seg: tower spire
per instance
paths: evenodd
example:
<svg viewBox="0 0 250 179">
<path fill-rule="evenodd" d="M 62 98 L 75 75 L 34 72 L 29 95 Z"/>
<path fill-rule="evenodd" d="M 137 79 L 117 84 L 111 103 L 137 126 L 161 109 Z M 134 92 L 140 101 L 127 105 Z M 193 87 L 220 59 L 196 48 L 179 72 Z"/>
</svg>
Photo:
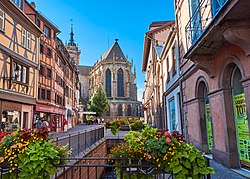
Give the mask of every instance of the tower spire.
<svg viewBox="0 0 250 179">
<path fill-rule="evenodd" d="M 73 19 L 69 20 L 71 21 L 71 26 L 70 39 L 68 45 L 71 46 L 76 46 L 75 42 L 74 41 L 73 25 Z"/>
</svg>

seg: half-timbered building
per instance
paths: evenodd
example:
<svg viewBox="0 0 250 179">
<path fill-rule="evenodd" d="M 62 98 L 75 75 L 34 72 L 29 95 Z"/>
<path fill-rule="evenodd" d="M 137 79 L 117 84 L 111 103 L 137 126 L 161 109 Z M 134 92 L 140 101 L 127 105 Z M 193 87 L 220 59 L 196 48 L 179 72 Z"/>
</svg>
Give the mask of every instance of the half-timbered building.
<svg viewBox="0 0 250 179">
<path fill-rule="evenodd" d="M 39 62 L 39 52 L 38 50 L 39 38 L 42 32 L 25 14 L 23 11 L 24 7 L 24 1 L 22 0 L 16 1 L 7 0 L 3 1 L 0 1 L 0 115 L 1 129 L 8 133 L 9 133 L 20 128 L 28 128 L 32 127 L 33 108 L 36 103 L 37 89 L 37 82 Z"/>
</svg>

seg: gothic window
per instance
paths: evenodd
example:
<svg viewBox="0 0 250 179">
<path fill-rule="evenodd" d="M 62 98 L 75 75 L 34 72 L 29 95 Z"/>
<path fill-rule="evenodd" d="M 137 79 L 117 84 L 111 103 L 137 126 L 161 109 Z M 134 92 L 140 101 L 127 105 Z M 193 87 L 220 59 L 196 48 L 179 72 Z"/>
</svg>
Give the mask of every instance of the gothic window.
<svg viewBox="0 0 250 179">
<path fill-rule="evenodd" d="M 123 70 L 120 68 L 117 73 L 117 93 L 118 95 L 116 96 L 120 97 L 124 97 L 124 83 Z"/>
<path fill-rule="evenodd" d="M 127 116 L 131 116 L 131 105 L 128 105 L 127 108 Z"/>
<path fill-rule="evenodd" d="M 106 71 L 106 91 L 107 97 L 111 97 L 111 72 L 108 68 Z"/>
<path fill-rule="evenodd" d="M 120 103 L 118 106 L 118 116 L 122 116 L 122 105 Z"/>
</svg>

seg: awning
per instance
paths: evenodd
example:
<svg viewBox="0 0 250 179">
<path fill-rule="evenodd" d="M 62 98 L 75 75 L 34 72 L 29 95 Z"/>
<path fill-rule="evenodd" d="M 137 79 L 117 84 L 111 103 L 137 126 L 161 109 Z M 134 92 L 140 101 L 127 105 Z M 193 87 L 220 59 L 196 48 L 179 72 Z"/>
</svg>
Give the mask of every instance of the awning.
<svg viewBox="0 0 250 179">
<path fill-rule="evenodd" d="M 73 112 L 71 109 L 67 109 L 67 116 L 72 116 Z"/>
<path fill-rule="evenodd" d="M 88 111 L 84 111 L 79 113 L 88 115 L 93 114 L 93 115 L 97 113 L 96 112 Z"/>
</svg>

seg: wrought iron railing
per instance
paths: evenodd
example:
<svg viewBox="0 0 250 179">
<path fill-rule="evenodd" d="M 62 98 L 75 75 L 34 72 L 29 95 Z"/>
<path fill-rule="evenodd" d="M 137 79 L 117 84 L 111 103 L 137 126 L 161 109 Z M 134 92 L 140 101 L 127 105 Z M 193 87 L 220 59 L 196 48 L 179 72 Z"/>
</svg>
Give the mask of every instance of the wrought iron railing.
<svg viewBox="0 0 250 179">
<path fill-rule="evenodd" d="M 190 19 L 185 28 L 186 36 L 186 40 L 187 48 L 189 48 L 198 41 L 198 40 L 202 35 L 204 31 L 209 25 L 210 23 L 222 8 L 229 0 L 201 0 L 200 2 L 196 1 L 195 2 L 191 1 L 191 11 L 192 15 Z"/>
<path fill-rule="evenodd" d="M 110 158 L 102 158 L 93 157 L 89 158 L 77 158 L 55 159 L 58 160 L 67 160 L 68 163 L 64 165 L 56 165 L 57 171 L 54 175 L 49 178 L 54 179 L 113 179 L 134 178 L 145 178 L 152 179 L 150 178 L 169 179 L 174 179 L 175 175 L 160 168 L 157 165 L 145 162 L 139 161 L 135 161 L 130 159 Z M 9 172 L 10 168 L 0 168 L 0 178 L 4 178 L 19 179 L 18 175 L 21 170 L 17 168 L 13 170 L 12 167 L 12 173 Z M 204 176 L 203 179 L 210 179 L 210 174 Z"/>
<path fill-rule="evenodd" d="M 75 164 L 70 164 L 59 166 L 61 165 L 57 165 L 58 171 L 53 177 L 55 179 L 64 179 L 68 178 L 77 179 L 104 179 L 130 178 L 134 177 L 139 178 L 156 178 L 156 177 L 164 179 L 173 179 L 174 175 L 161 169 L 156 165 L 148 163 L 143 163 L 143 165 L 141 161 L 133 161 L 129 159 L 107 158 L 75 158 L 71 159 L 65 159 L 71 161 L 75 161 Z"/>
<path fill-rule="evenodd" d="M 87 129 L 81 132 L 76 133 L 67 135 L 62 137 L 57 137 L 52 139 L 51 142 L 53 142 L 57 145 L 66 145 L 68 144 L 67 148 L 68 150 L 71 149 L 72 151 L 70 157 L 76 157 L 82 154 L 94 144 L 103 138 L 104 138 L 104 128 L 105 127 L 101 126 L 96 128 Z"/>
</svg>

